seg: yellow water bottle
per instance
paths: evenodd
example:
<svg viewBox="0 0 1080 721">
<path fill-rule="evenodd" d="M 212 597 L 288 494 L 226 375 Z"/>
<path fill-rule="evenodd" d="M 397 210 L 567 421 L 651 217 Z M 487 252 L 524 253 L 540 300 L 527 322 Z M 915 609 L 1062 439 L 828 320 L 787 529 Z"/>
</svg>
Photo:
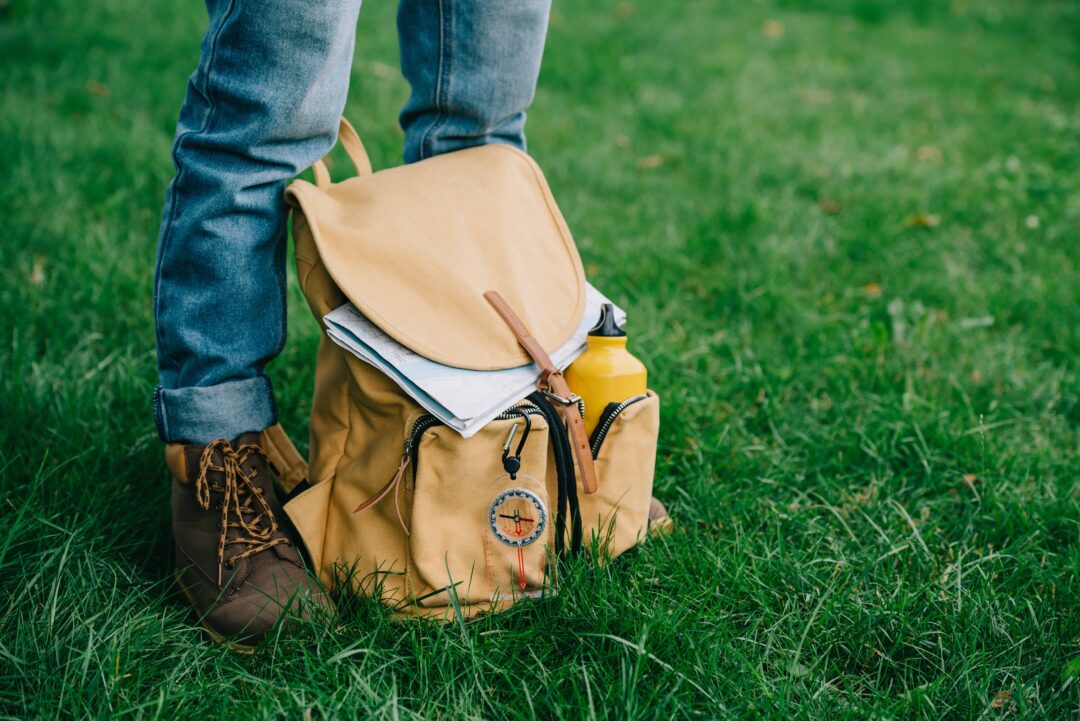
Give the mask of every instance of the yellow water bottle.
<svg viewBox="0 0 1080 721">
<path fill-rule="evenodd" d="M 589 331 L 585 352 L 565 370 L 565 377 L 570 389 L 585 401 L 585 430 L 591 434 L 608 404 L 621 402 L 634 396 L 644 394 L 647 387 L 647 371 L 644 365 L 628 351 L 626 333 L 615 321 L 613 304 L 607 303 L 602 306 L 599 322 Z"/>
</svg>

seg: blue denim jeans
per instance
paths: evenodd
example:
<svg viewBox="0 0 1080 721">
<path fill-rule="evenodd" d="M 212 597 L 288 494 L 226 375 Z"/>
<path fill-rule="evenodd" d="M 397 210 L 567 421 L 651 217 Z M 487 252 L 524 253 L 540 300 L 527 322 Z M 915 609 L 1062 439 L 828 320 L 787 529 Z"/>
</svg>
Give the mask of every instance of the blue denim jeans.
<svg viewBox="0 0 1080 721">
<path fill-rule="evenodd" d="M 169 186 L 159 239 L 153 292 L 160 382 L 154 394 L 155 419 L 162 440 L 202 443 L 262 429 L 276 422 L 276 409 L 265 367 L 283 348 L 286 332 L 284 185 L 332 148 L 347 94 L 360 0 L 206 0 L 210 23 L 202 42 L 200 63 L 189 80 L 172 151 L 177 173 Z M 412 90 L 401 116 L 405 162 L 484 143 L 505 143 L 524 148 L 525 111 L 535 92 L 551 0 L 401 0 L 398 16 L 402 71 Z"/>
</svg>

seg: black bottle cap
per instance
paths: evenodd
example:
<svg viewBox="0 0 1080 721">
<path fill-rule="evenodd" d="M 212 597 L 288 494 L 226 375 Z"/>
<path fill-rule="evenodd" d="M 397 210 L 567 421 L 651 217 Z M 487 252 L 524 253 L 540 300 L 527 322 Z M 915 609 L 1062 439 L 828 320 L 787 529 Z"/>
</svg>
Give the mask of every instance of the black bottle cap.
<svg viewBox="0 0 1080 721">
<path fill-rule="evenodd" d="M 600 317 L 598 323 L 588 332 L 588 336 L 614 337 L 622 337 L 626 336 L 625 331 L 616 323 L 613 304 L 609 303 L 604 303 L 601 308 Z"/>
</svg>

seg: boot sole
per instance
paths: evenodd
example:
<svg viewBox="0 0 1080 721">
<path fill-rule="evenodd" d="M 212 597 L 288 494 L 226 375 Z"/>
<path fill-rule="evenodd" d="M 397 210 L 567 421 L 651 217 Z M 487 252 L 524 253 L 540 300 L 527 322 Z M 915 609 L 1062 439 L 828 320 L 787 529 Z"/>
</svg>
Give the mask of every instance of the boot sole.
<svg viewBox="0 0 1080 721">
<path fill-rule="evenodd" d="M 200 618 L 199 622 L 203 629 L 213 642 L 219 645 L 224 646 L 231 651 L 247 655 L 254 654 L 257 649 L 256 645 L 247 645 L 229 640 L 216 630 L 203 619 Z M 182 580 L 182 574 L 177 570 L 173 574 L 177 585 L 194 610 L 198 613 L 198 608 L 194 596 Z"/>
</svg>

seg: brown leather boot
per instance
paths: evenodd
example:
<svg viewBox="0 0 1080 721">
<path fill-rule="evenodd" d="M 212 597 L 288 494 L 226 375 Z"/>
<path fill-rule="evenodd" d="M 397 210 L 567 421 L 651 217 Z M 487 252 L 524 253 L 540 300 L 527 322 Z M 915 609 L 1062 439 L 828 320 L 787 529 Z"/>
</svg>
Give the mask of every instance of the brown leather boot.
<svg viewBox="0 0 1080 721">
<path fill-rule="evenodd" d="M 674 529 L 674 522 L 663 503 L 655 497 L 652 496 L 648 513 L 648 519 L 647 534 L 653 536 L 659 536 L 671 533 Z"/>
<path fill-rule="evenodd" d="M 332 605 L 304 568 L 295 540 L 282 526 L 284 515 L 272 484 L 269 464 L 257 433 L 247 433 L 230 442 L 221 438 L 205 446 L 170 444 L 166 450 L 166 461 L 173 475 L 172 492 L 172 516 L 178 584 L 195 609 L 203 626 L 214 640 L 238 650 L 252 650 L 287 611 L 307 619 L 314 610 L 332 611 Z"/>
</svg>

